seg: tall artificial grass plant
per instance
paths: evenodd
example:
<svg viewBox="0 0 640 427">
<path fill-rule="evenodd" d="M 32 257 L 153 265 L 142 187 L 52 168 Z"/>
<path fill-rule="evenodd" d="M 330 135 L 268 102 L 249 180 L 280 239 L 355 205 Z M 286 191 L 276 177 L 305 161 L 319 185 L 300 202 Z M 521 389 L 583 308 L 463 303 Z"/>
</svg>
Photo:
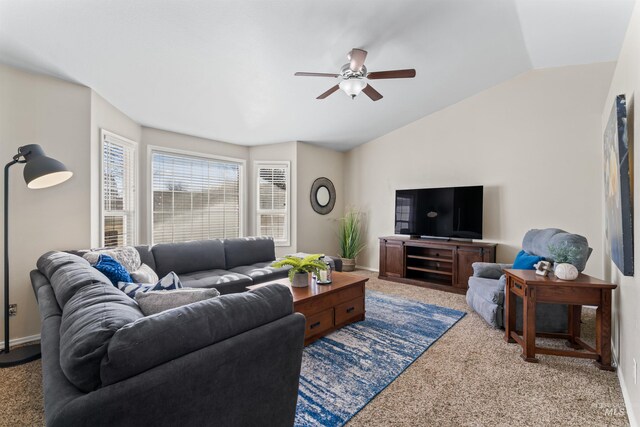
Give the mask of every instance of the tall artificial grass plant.
<svg viewBox="0 0 640 427">
<path fill-rule="evenodd" d="M 354 208 L 350 208 L 346 213 L 344 217 L 340 219 L 339 230 L 339 241 L 340 251 L 339 256 L 345 259 L 355 259 L 358 255 L 365 247 L 361 225 L 361 213 Z"/>
</svg>

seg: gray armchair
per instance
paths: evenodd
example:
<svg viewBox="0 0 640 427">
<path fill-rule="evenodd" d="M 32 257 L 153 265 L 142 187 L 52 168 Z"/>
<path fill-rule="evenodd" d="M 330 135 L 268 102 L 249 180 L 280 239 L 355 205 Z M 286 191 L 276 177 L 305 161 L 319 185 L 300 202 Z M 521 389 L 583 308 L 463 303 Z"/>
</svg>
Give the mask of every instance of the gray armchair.
<svg viewBox="0 0 640 427">
<path fill-rule="evenodd" d="M 488 323 L 496 328 L 504 328 L 504 306 L 506 278 L 503 269 L 512 268 L 512 264 L 480 263 L 474 263 L 472 266 L 474 271 L 473 276 L 469 278 L 469 286 L 466 296 L 468 305 L 475 311 Z M 530 254 L 541 256 L 550 261 L 554 261 L 549 251 L 549 246 L 567 244 L 580 248 L 580 255 L 575 265 L 580 272 L 584 269 L 592 250 L 588 245 L 587 239 L 582 236 L 568 233 L 560 229 L 551 228 L 540 230 L 530 230 L 525 234 L 522 245 L 523 249 Z M 536 330 L 540 332 L 567 332 L 567 305 L 538 303 L 536 311 Z M 522 330 L 522 299 L 516 298 L 516 326 L 517 330 Z"/>
</svg>

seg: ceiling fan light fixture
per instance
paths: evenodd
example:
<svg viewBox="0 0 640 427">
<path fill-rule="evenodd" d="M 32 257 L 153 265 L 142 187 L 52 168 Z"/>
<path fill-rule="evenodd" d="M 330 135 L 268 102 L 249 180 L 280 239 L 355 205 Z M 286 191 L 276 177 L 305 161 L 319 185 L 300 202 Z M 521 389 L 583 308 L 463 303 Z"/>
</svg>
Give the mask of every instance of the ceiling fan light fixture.
<svg viewBox="0 0 640 427">
<path fill-rule="evenodd" d="M 348 95 L 353 99 L 368 85 L 364 80 L 356 78 L 352 78 L 350 79 L 346 79 L 341 81 L 339 85 L 340 89 L 341 89 Z"/>
</svg>

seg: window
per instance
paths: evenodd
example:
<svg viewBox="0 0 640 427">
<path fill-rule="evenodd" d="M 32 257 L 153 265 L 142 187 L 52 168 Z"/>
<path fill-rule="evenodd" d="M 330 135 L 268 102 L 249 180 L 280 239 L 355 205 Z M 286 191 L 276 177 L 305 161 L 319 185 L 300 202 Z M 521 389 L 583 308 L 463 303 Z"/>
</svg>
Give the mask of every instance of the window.
<svg viewBox="0 0 640 427">
<path fill-rule="evenodd" d="M 101 168 L 102 182 L 101 189 L 102 203 L 101 222 L 102 246 L 107 247 L 130 245 L 135 245 L 137 240 L 137 203 L 136 188 L 137 184 L 136 167 L 136 161 L 137 143 L 106 131 L 101 130 L 101 149 L 102 155 Z"/>
<path fill-rule="evenodd" d="M 242 163 L 170 151 L 151 150 L 152 196 L 152 233 L 153 243 L 161 243 L 220 238 L 240 237 L 242 232 L 241 183 L 243 168 Z"/>
<path fill-rule="evenodd" d="M 288 201 L 289 197 L 289 162 L 274 162 L 272 163 L 256 163 L 257 189 L 257 203 L 256 216 L 257 220 L 256 231 L 258 236 L 268 236 L 273 237 L 276 245 L 285 246 L 289 246 L 289 205 Z"/>
<path fill-rule="evenodd" d="M 398 234 L 405 234 L 409 232 L 415 232 L 415 222 L 412 213 L 416 210 L 415 201 L 413 196 L 396 196 L 396 210 L 395 233 Z"/>
</svg>

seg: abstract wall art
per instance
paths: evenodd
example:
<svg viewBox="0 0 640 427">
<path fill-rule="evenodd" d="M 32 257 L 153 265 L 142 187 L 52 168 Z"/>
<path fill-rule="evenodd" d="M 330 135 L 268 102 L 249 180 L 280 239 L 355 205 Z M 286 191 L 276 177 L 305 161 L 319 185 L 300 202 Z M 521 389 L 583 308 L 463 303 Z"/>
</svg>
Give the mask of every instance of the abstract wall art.
<svg viewBox="0 0 640 427">
<path fill-rule="evenodd" d="M 633 145 L 629 135 L 627 116 L 627 103 L 624 95 L 617 95 L 604 134 L 604 168 L 605 190 L 605 228 L 606 250 L 613 261 L 625 276 L 634 276 L 633 246 L 633 164 L 632 159 Z"/>
</svg>

